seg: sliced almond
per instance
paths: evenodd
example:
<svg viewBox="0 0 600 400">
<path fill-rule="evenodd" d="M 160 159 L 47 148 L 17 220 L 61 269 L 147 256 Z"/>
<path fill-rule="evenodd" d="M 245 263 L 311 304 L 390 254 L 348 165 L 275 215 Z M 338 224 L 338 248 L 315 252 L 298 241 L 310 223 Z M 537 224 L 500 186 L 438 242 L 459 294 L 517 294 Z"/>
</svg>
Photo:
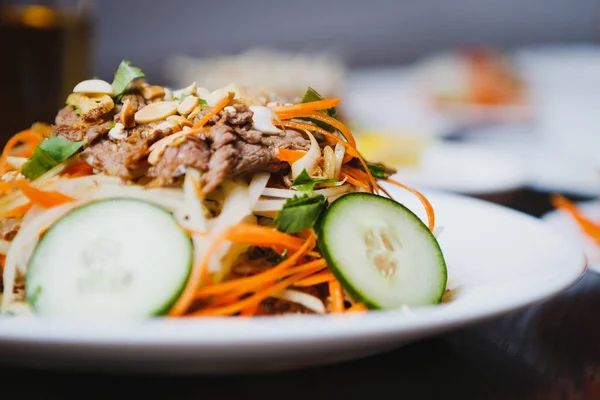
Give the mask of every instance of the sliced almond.
<svg viewBox="0 0 600 400">
<path fill-rule="evenodd" d="M 191 121 L 199 114 L 201 110 L 201 106 L 198 106 L 194 108 L 192 112 L 187 115 L 187 119 Z"/>
<path fill-rule="evenodd" d="M 108 131 L 108 136 L 113 139 L 119 140 L 128 138 L 127 137 L 127 133 L 125 130 L 125 126 L 121 123 L 116 123 L 114 127 L 110 129 L 109 133 Z"/>
<path fill-rule="evenodd" d="M 199 103 L 199 99 L 195 96 L 191 95 L 188 95 L 183 99 L 179 105 L 178 104 L 177 110 L 179 114 L 184 115 L 190 114 Z"/>
<path fill-rule="evenodd" d="M 162 86 L 158 86 L 154 85 L 153 86 L 149 86 L 145 87 L 142 91 L 142 96 L 147 100 L 153 100 L 157 99 L 162 100 L 165 96 L 165 90 Z"/>
<path fill-rule="evenodd" d="M 168 146 L 174 142 L 177 138 L 183 138 L 187 136 L 187 131 L 181 131 L 177 133 L 166 137 L 153 144 L 150 148 L 151 151 L 148 157 L 148 162 L 152 165 L 156 165 L 164 152 Z"/>
<path fill-rule="evenodd" d="M 252 105 L 248 108 L 253 112 L 252 120 L 253 124 L 253 129 L 262 132 L 266 134 L 278 134 L 282 131 L 273 124 L 273 119 L 278 119 L 277 114 L 268 107 Z"/>
<path fill-rule="evenodd" d="M 111 96 L 114 95 L 114 91 L 112 85 L 104 80 L 96 79 L 92 79 L 90 80 L 85 80 L 77 84 L 73 89 L 73 93 L 98 94 L 106 94 Z"/>
<path fill-rule="evenodd" d="M 172 101 L 165 102 L 164 100 L 159 102 L 151 103 L 136 112 L 135 117 L 135 121 L 140 124 L 143 124 L 163 120 L 169 116 L 174 115 L 177 111 L 177 103 Z"/>
<path fill-rule="evenodd" d="M 129 128 L 135 126 L 135 119 L 136 107 L 131 103 L 128 98 L 123 104 L 121 111 L 120 118 L 120 122 L 124 127 Z"/>
<path fill-rule="evenodd" d="M 187 126 L 188 127 L 192 127 L 193 125 L 190 121 L 185 118 L 181 116 L 175 115 L 167 117 L 167 121 L 173 122 L 175 123 L 182 128 Z"/>
</svg>

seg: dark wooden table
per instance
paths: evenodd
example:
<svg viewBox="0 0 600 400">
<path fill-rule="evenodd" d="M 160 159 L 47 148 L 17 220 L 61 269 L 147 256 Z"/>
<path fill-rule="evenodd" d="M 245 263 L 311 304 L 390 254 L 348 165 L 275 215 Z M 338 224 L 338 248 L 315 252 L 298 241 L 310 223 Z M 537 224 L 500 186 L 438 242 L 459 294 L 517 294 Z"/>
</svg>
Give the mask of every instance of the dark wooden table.
<svg viewBox="0 0 600 400">
<path fill-rule="evenodd" d="M 337 365 L 271 375 L 214 377 L 197 376 L 173 377 L 97 375 L 33 370 L 0 365 L 0 399 L 68 399 L 101 398 L 228 399 L 232 398 L 323 399 L 352 399 L 371 400 L 388 398 L 403 399 L 600 399 L 600 275 L 588 271 L 581 281 L 561 295 L 518 312 L 449 334 L 409 345 L 383 355 Z M 524 190 L 510 196 L 493 199 L 538 217 L 550 209 L 547 194 Z"/>
</svg>

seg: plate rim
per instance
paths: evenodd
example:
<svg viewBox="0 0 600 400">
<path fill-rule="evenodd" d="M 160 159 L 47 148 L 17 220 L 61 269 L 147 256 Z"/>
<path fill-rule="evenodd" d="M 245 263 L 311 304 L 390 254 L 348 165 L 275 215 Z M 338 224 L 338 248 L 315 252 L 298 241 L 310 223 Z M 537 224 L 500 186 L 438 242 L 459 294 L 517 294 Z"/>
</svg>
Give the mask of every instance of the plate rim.
<svg viewBox="0 0 600 400">
<path fill-rule="evenodd" d="M 34 317 L 0 316 L 0 345 L 15 344 L 28 344 L 40 346 L 67 345 L 75 348 L 88 347 L 141 347 L 172 348 L 191 347 L 197 348 L 242 347 L 268 343 L 283 345 L 319 342 L 330 342 L 334 340 L 357 340 L 389 335 L 415 334 L 422 337 L 472 324 L 524 308 L 551 298 L 576 284 L 583 276 L 587 268 L 584 252 L 575 243 L 571 243 L 569 252 L 578 254 L 579 260 L 574 260 L 571 269 L 552 285 L 518 300 L 504 301 L 497 305 L 474 308 L 465 313 L 463 308 L 448 308 L 445 304 L 416 309 L 409 313 L 397 310 L 371 312 L 366 314 L 340 315 L 298 315 L 246 319 L 218 317 L 214 318 L 165 321 L 161 319 L 135 321 L 127 323 L 121 322 L 79 321 Z M 548 234 L 557 238 L 562 236 L 539 219 L 525 213 L 483 200 L 437 190 L 423 189 L 423 193 L 437 201 L 443 199 L 458 200 L 467 206 L 471 203 L 533 222 Z M 260 325 L 254 336 L 242 338 L 237 334 L 227 333 L 227 329 L 253 328 Z M 310 322 L 312 326 L 316 320 L 320 323 L 320 330 L 302 331 L 302 335 L 292 329 Z M 275 325 L 279 325 L 283 322 L 284 329 L 276 329 L 276 334 L 256 335 L 263 334 Z M 202 328 L 210 330 L 210 335 L 198 335 Z M 226 332 L 222 335 L 215 335 L 216 332 Z M 365 317 L 369 323 L 363 324 Z"/>
</svg>

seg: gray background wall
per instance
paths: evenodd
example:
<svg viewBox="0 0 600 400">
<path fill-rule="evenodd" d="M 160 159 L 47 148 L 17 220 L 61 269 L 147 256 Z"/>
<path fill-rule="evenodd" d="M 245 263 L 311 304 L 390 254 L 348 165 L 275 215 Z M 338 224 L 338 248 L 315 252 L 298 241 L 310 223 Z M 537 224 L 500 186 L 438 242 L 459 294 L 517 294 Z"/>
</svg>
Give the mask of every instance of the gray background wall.
<svg viewBox="0 0 600 400">
<path fill-rule="evenodd" d="M 507 48 L 528 44 L 586 42 L 598 40 L 600 30 L 600 0 L 292 0 L 50 0 L 38 2 L 56 4 L 82 2 L 94 4 L 96 24 L 93 50 L 95 75 L 110 77 L 121 59 L 126 58 L 143 67 L 153 81 L 162 81 L 164 60 L 172 54 L 183 53 L 200 56 L 213 54 L 237 52 L 256 45 L 295 50 L 309 50 L 330 49 L 339 53 L 353 66 L 402 63 L 436 50 L 463 44 L 489 44 Z M 12 0 L 8 3 L 36 3 L 31 0 Z"/>
<path fill-rule="evenodd" d="M 254 0 L 204 1 L 182 0 L 161 1 L 125 0 L 103 0 L 96 3 L 97 23 L 95 57 L 96 74 L 110 77 L 121 58 L 127 58 L 144 67 L 152 79 L 161 80 L 163 62 L 170 54 L 185 53 L 199 56 L 224 52 L 237 52 L 255 44 L 285 49 L 332 49 L 344 56 L 352 66 L 406 62 L 431 51 L 462 44 L 490 44 L 505 47 L 542 43 L 594 41 L 600 36 L 600 0 L 328 0 Z"/>
</svg>

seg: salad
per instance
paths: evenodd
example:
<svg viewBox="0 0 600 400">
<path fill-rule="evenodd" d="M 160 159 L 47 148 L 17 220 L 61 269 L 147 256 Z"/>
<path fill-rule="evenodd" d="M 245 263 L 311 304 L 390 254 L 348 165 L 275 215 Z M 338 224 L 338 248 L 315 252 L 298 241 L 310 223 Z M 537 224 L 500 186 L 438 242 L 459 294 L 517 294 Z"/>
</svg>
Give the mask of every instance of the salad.
<svg viewBox="0 0 600 400">
<path fill-rule="evenodd" d="M 395 170 L 363 158 L 349 129 L 337 118 L 338 98 L 323 98 L 311 87 L 298 102 L 282 104 L 274 93 L 231 85 L 211 91 L 193 84 L 179 90 L 148 84 L 142 71 L 125 60 L 119 65 L 112 83 L 95 78 L 78 83 L 51 125 L 37 124 L 9 138 L 0 158 L 0 217 L 3 313 L 78 318 L 137 319 L 153 317 L 257 316 L 296 313 L 329 314 L 439 304 L 446 289 L 447 275 L 444 258 L 434 234 L 434 211 L 424 195 L 390 178 Z M 419 198 L 428 213 L 427 225 L 380 186 L 382 181 L 409 191 Z"/>
</svg>

